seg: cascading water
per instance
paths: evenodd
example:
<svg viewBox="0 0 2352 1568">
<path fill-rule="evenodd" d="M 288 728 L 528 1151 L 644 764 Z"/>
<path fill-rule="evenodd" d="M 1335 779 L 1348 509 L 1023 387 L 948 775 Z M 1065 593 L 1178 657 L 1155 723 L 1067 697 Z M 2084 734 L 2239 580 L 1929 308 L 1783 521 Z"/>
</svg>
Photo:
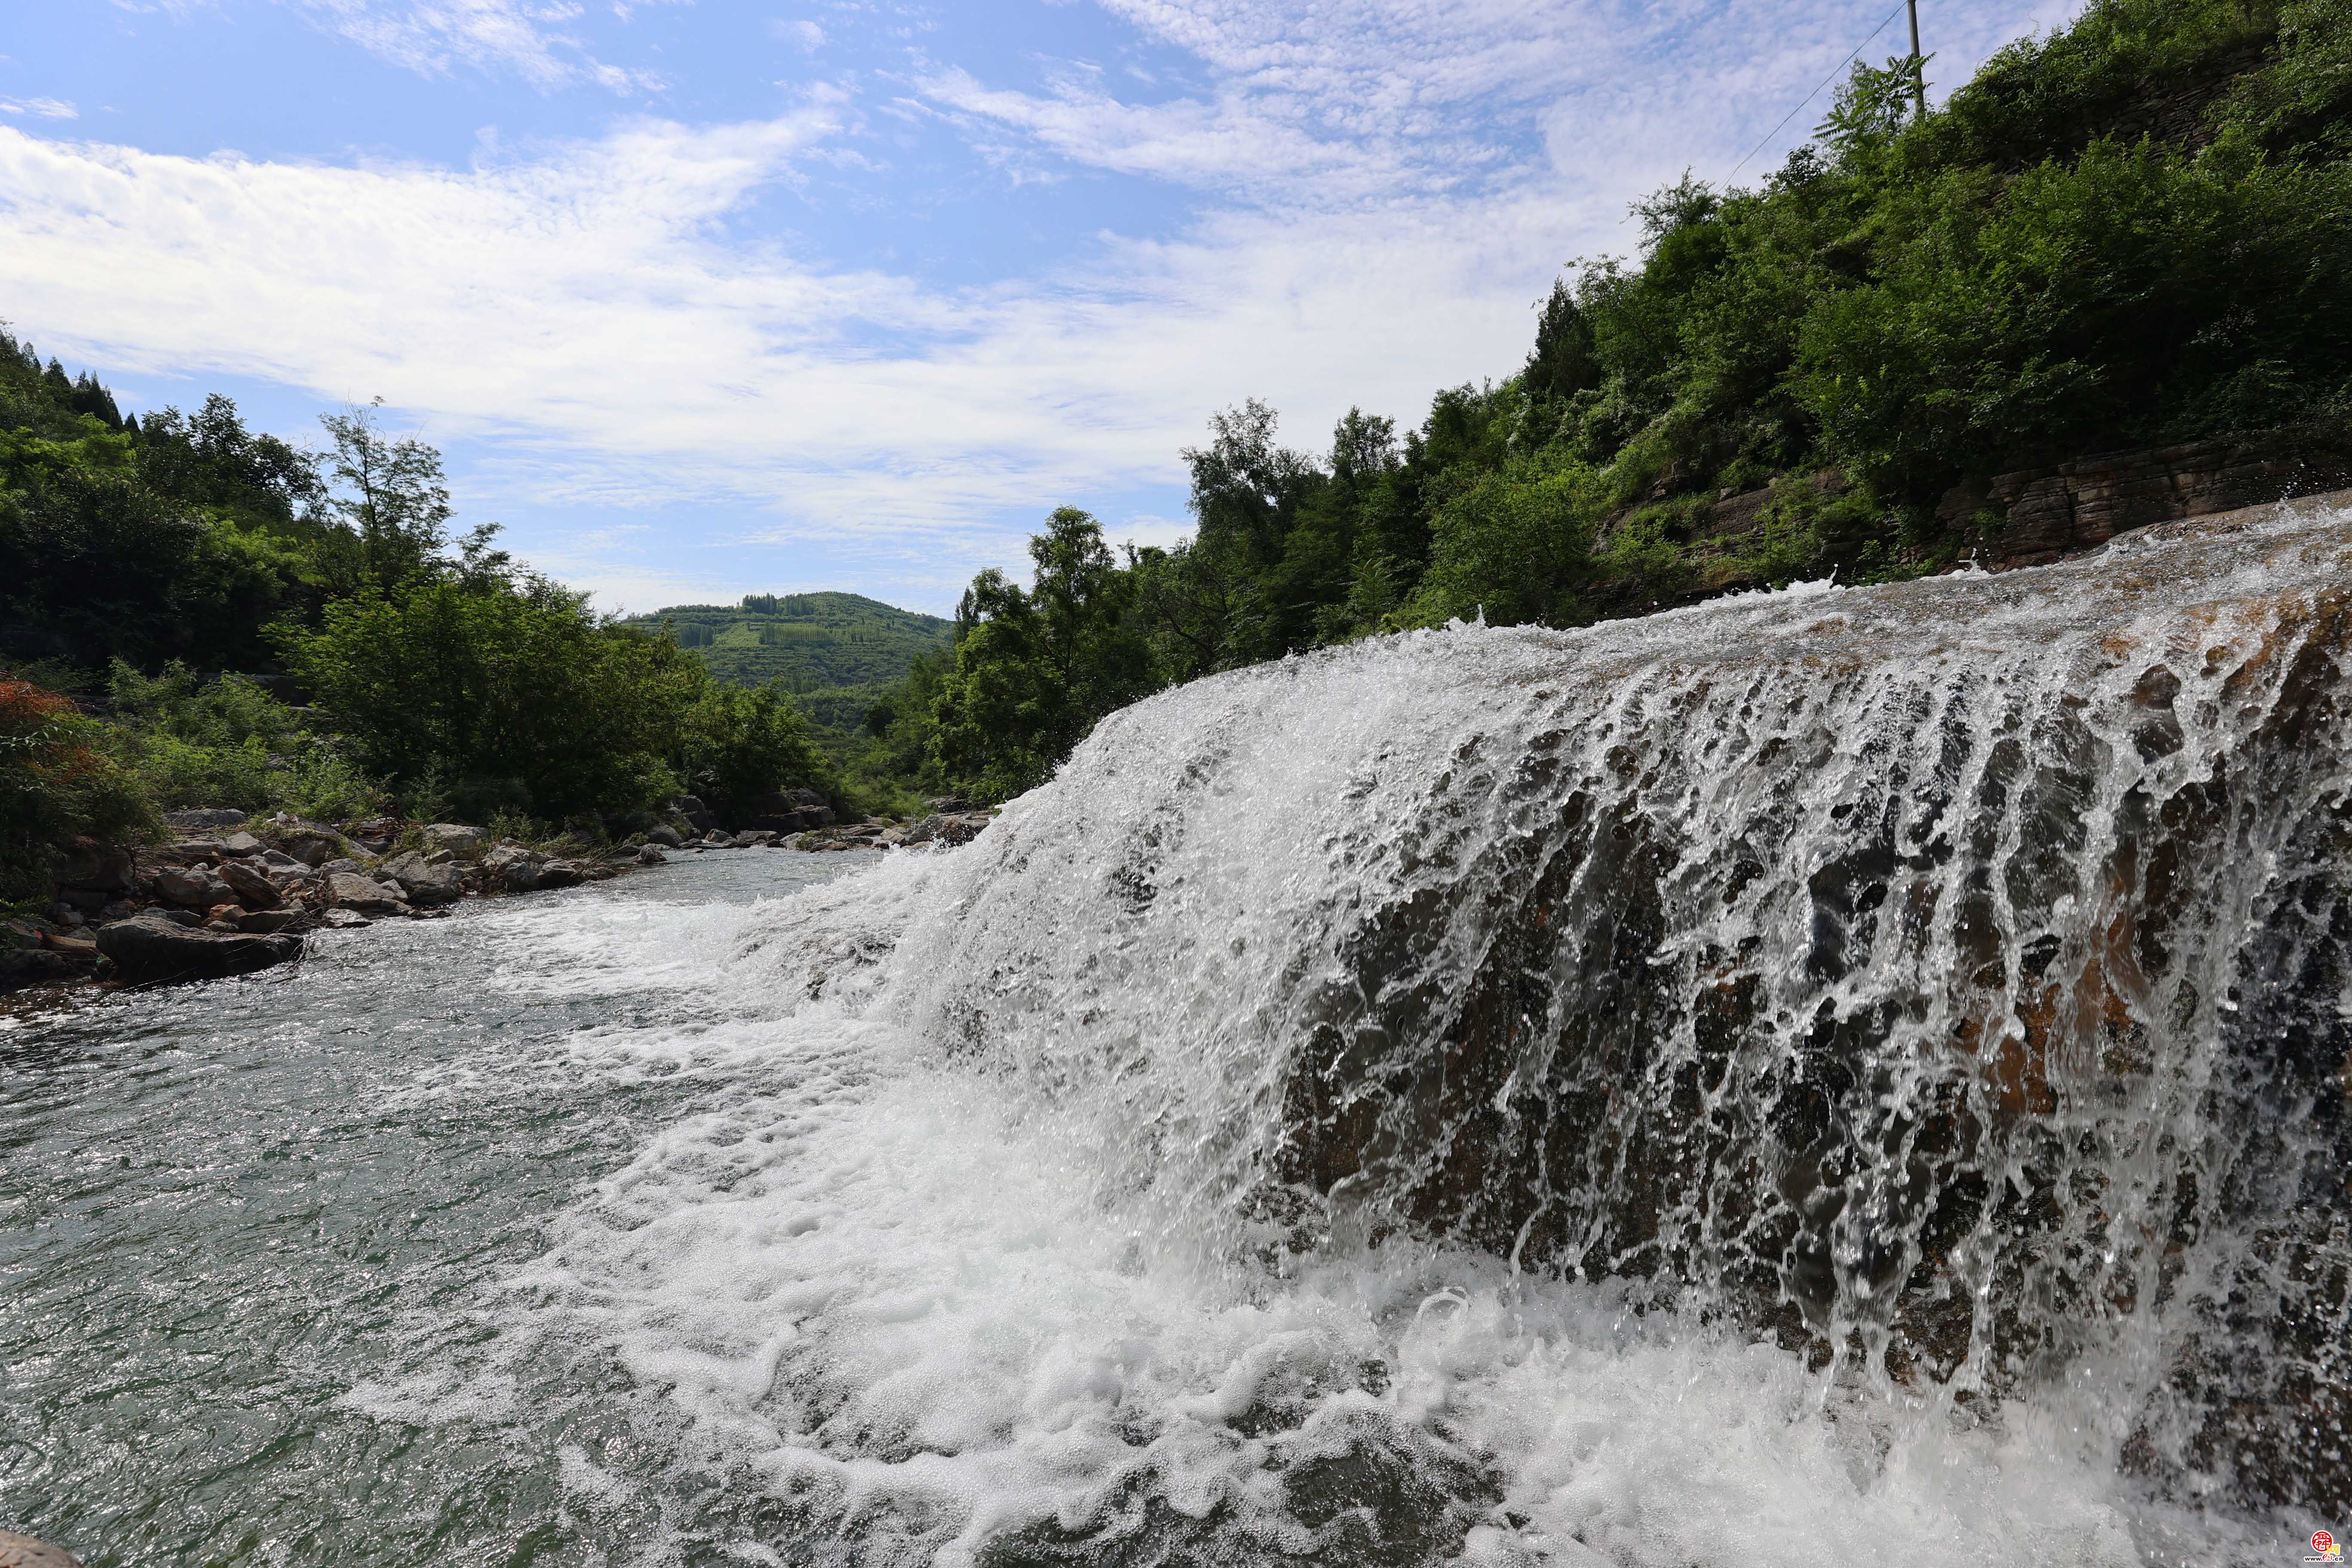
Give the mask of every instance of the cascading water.
<svg viewBox="0 0 2352 1568">
<path fill-rule="evenodd" d="M 112 1002 L 77 1021 L 0 1035 L 0 1105 L 28 1107 L 1 1150 L 0 1334 L 0 1522 L 71 1538 L 95 1563 L 1259 1565 L 2273 1564 L 2352 1517 L 2346 1446 L 2352 986 L 2352 513 L 2312 509 L 2158 528 L 2062 566 L 1860 589 L 1806 586 L 1570 634 L 1467 627 L 1396 637 L 1196 683 L 1114 716 L 1061 772 L 961 850 L 909 852 L 782 900 L 722 906 L 694 878 L 740 899 L 847 858 L 743 856 L 330 942 L 283 978 Z"/>
<path fill-rule="evenodd" d="M 1760 1337 L 1821 1372 L 1829 1426 L 1876 1426 L 1877 1447 L 2063 1421 L 2068 1458 L 2166 1498 L 2351 1512 L 2346 1226 L 2352 1130 L 2352 528 L 2337 513 L 2159 528 L 2058 568 L 1856 590 L 1808 587 L 1566 635 L 1468 628 L 1391 639 L 1197 684 L 1114 717 L 1048 787 L 1013 805 L 978 846 L 933 870 L 868 1008 L 1010 1083 L 1033 1135 L 1055 1139 L 1093 1203 L 1132 1220 L 1145 1249 L 1183 1245 L 1272 1279 L 1467 1247 L 1506 1262 L 1495 1310 L 1521 1312 L 1561 1281 L 1728 1342 Z M 1471 1439 L 1447 1507 L 1470 1520 L 1484 1486 L 1517 1495 Z M 1273 1376 L 1240 1402 L 1269 1430 L 1314 1408 Z M 1370 1388 L 1324 1346 L 1308 1383 Z"/>
</svg>

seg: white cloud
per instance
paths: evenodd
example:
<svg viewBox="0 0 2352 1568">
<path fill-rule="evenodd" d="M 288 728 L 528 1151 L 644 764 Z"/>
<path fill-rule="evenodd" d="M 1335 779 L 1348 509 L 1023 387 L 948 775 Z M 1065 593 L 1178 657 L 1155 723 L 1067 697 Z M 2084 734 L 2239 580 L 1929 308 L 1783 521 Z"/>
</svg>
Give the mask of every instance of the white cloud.
<svg viewBox="0 0 2352 1568">
<path fill-rule="evenodd" d="M 771 22 L 770 30 L 772 36 L 805 52 L 814 52 L 822 47 L 826 41 L 824 30 L 817 23 L 806 19 L 792 20 L 778 19 Z"/>
<path fill-rule="evenodd" d="M 509 69 L 542 90 L 585 80 L 625 95 L 659 89 L 662 79 L 655 73 L 611 65 L 595 58 L 566 26 L 583 14 L 575 0 L 290 0 L 317 21 L 392 63 L 425 75 L 445 75 L 454 65 Z"/>
<path fill-rule="evenodd" d="M 1274 214 L 1228 213 L 1176 242 L 1109 241 L 1097 264 L 1024 284 L 940 294 L 879 273 L 819 270 L 775 250 L 722 242 L 716 223 L 832 133 L 836 105 L 823 100 L 782 121 L 697 130 L 651 121 L 537 159 L 459 172 L 419 166 L 342 167 L 161 156 L 120 147 L 45 142 L 0 126 L 0 268 L 12 280 L 12 314 L 50 341 L 113 367 L 262 376 L 332 400 L 376 394 L 429 417 L 441 438 L 500 437 L 476 477 L 491 489 L 615 505 L 708 496 L 769 508 L 753 533 L 949 529 L 980 512 L 1165 481 L 1209 408 L 1255 392 L 1292 411 L 1291 437 L 1310 445 L 1349 401 L 1410 414 L 1435 385 L 1522 353 L 1531 278 L 1548 274 L 1561 216 L 1531 204 L 1464 213 L 1439 206 L 1299 225 Z"/>
<path fill-rule="evenodd" d="M 1231 0 L 1102 0 L 1108 9 L 1211 68 L 1211 90 L 1149 102 L 1118 100 L 1097 72 L 1067 68 L 1036 92 L 990 85 L 951 67 L 919 73 L 918 90 L 940 110 L 1019 134 L 1059 157 L 1276 204 L 1325 205 L 1514 185 L 1546 172 L 1614 191 L 1693 167 L 1717 177 L 1885 16 L 1881 0 L 1836 0 L 1799 8 L 1780 0 L 1323 0 L 1287 7 Z M 1936 75 L 1956 82 L 1999 42 L 2059 14 L 2065 0 L 2020 0 L 1935 18 Z M 1819 118 L 1800 114 L 1782 140 L 1792 146 Z"/>
<path fill-rule="evenodd" d="M 0 98 L 0 113 L 15 116 L 29 116 L 44 119 L 68 121 L 79 118 L 76 105 L 48 96 L 29 99 Z"/>
<path fill-rule="evenodd" d="M 0 122 L 0 265 L 16 320 L 52 344 L 118 371 L 257 376 L 332 401 L 380 394 L 468 452 L 468 507 L 512 497 L 614 509 L 716 503 L 742 520 L 729 545 L 830 537 L 946 600 L 972 563 L 974 521 L 1180 481 L 1177 454 L 1212 409 L 1255 394 L 1284 409 L 1287 441 L 1313 447 L 1350 403 L 1413 421 L 1436 387 L 1513 370 L 1531 340 L 1531 305 L 1567 256 L 1631 247 L 1625 204 L 1689 165 L 1718 175 L 1877 20 L 1876 0 L 1797 10 L 1760 0 L 1425 5 L 1323 0 L 1309 13 L 1111 0 L 1120 14 L 1202 62 L 1177 96 L 1127 101 L 1153 84 L 1071 65 L 1024 91 L 935 61 L 919 65 L 905 108 L 961 126 L 1025 179 L 1083 165 L 1161 181 L 1199 195 L 1191 217 L 1160 238 L 1104 234 L 1080 260 L 994 286 L 942 290 L 880 271 L 831 267 L 737 223 L 757 197 L 817 160 L 854 166 L 848 100 L 826 89 L 779 120 L 701 127 L 632 120 L 600 139 L 484 154 L 473 168 L 195 159 L 38 138 Z M 562 35 L 569 6 L 504 0 L 395 6 L 374 0 L 310 0 L 423 70 L 460 59 L 501 63 L 542 84 L 593 67 Z M 642 541 L 576 539 L 541 562 L 625 600 L 719 580 Z M 2021 0 L 2005 26 L 1987 10 L 1937 47 L 1946 80 L 2051 0 Z M 1165 543 L 1181 521 L 1106 515 L 1111 537 Z"/>
</svg>

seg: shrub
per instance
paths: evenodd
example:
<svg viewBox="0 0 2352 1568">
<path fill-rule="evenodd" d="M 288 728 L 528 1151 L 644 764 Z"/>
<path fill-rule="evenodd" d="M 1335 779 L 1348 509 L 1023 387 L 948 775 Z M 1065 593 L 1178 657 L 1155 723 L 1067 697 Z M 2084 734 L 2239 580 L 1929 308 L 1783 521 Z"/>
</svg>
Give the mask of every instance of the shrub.
<svg viewBox="0 0 2352 1568">
<path fill-rule="evenodd" d="M 101 727 L 81 716 L 68 700 L 0 671 L 0 899 L 35 897 L 47 889 L 49 858 L 54 847 L 83 837 L 116 843 L 151 837 L 161 827 L 152 804 L 131 776 L 106 752 Z"/>
</svg>

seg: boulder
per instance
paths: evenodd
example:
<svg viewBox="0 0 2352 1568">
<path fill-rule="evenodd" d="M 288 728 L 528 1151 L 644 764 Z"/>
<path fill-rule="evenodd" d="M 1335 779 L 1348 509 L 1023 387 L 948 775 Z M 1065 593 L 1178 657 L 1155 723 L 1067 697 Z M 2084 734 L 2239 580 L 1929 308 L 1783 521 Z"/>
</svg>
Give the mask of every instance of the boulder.
<svg viewBox="0 0 2352 1568">
<path fill-rule="evenodd" d="M 249 815 L 241 809 L 216 807 L 185 809 L 164 813 L 164 820 L 171 827 L 200 831 L 242 827 Z"/>
<path fill-rule="evenodd" d="M 560 860 L 547 862 L 536 868 L 532 890 L 551 890 L 577 885 L 584 879 L 583 870 L 575 865 Z"/>
<path fill-rule="evenodd" d="M 396 913 L 403 901 L 399 890 L 353 872 L 334 872 L 326 876 L 327 896 L 334 906 L 369 913 Z"/>
<path fill-rule="evenodd" d="M 696 795 L 687 795 L 672 798 L 668 809 L 690 824 L 698 833 L 707 833 L 715 824 L 715 817 L 702 800 Z"/>
<path fill-rule="evenodd" d="M 735 840 L 737 847 L 766 847 L 773 845 L 780 836 L 777 831 L 766 829 L 755 829 L 736 835 Z"/>
<path fill-rule="evenodd" d="M 537 889 L 539 868 L 547 860 L 543 855 L 510 841 L 503 841 L 492 847 L 478 864 L 486 890 L 525 892 Z"/>
<path fill-rule="evenodd" d="M 237 930 L 246 933 L 270 934 L 284 932 L 299 933 L 316 928 L 320 921 L 307 911 L 297 909 L 278 909 L 244 912 L 234 922 Z"/>
<path fill-rule="evenodd" d="M 222 852 L 228 857 L 244 858 L 258 856 L 264 853 L 266 847 L 258 838 L 247 832 L 239 831 L 227 836 L 221 843 Z"/>
<path fill-rule="evenodd" d="M 941 814 L 928 816 L 901 829 L 899 841 L 907 844 L 937 843 L 948 846 L 957 846 L 971 842 L 987 826 L 988 816 L 979 814 L 961 816 Z"/>
<path fill-rule="evenodd" d="M 129 850 L 85 841 L 63 850 L 53 859 L 50 869 L 51 881 L 68 892 L 88 890 L 113 896 L 134 887 L 134 858 Z"/>
<path fill-rule="evenodd" d="M 639 848 L 636 855 L 636 863 L 642 866 L 660 865 L 666 863 L 667 858 L 659 847 L 652 843 L 647 843 Z"/>
<path fill-rule="evenodd" d="M 323 866 L 344 854 L 345 845 L 340 836 L 324 829 L 304 825 L 286 832 L 279 839 L 279 848 L 302 863 L 315 868 Z"/>
<path fill-rule="evenodd" d="M 278 889 L 262 870 L 241 860 L 225 860 L 218 869 L 218 876 L 247 906 L 264 910 L 277 908 L 283 900 Z"/>
<path fill-rule="evenodd" d="M 328 875 L 361 873 L 366 868 L 360 860 L 348 856 L 329 859 L 318 868 L 323 873 Z"/>
<path fill-rule="evenodd" d="M 337 907 L 322 910 L 318 918 L 320 926 L 328 929 L 341 930 L 363 928 L 373 924 L 373 921 L 353 910 Z"/>
<path fill-rule="evenodd" d="M 798 789 L 752 796 L 739 805 L 737 813 L 747 827 L 782 833 L 808 830 L 833 824 L 835 816 L 823 796 L 813 790 Z"/>
<path fill-rule="evenodd" d="M 0 988 L 75 980 L 85 977 L 95 968 L 100 954 L 88 938 L 61 933 L 36 921 L 11 920 L 0 922 Z"/>
<path fill-rule="evenodd" d="M 457 901 L 464 893 L 463 875 L 446 854 L 430 860 L 413 850 L 386 861 L 379 870 L 379 875 L 399 884 L 411 903 L 430 906 Z"/>
<path fill-rule="evenodd" d="M 235 934 L 193 930 L 157 915 L 143 915 L 99 928 L 95 946 L 110 961 L 122 977 L 136 984 L 244 974 L 291 960 L 301 953 L 301 938 L 291 934 Z"/>
<path fill-rule="evenodd" d="M 28 1537 L 0 1530 L 0 1568 L 83 1568 L 78 1559 L 62 1550 Z"/>
<path fill-rule="evenodd" d="M 427 852 L 446 851 L 456 852 L 473 848 L 480 845 L 486 837 L 483 829 L 467 825 L 443 823 L 427 826 L 421 831 Z"/>
<path fill-rule="evenodd" d="M 685 841 L 683 836 L 675 829 L 666 825 L 659 825 L 649 830 L 646 835 L 647 839 L 653 844 L 670 848 L 681 847 Z"/>
<path fill-rule="evenodd" d="M 233 901 L 235 896 L 229 885 L 209 868 L 200 868 L 185 869 L 166 868 L 156 872 L 153 884 L 156 896 L 171 903 L 189 910 L 206 910 L 220 903 Z"/>
<path fill-rule="evenodd" d="M 707 847 L 724 848 L 736 847 L 736 842 L 732 836 L 722 830 L 714 829 L 704 836 L 703 842 Z"/>
</svg>

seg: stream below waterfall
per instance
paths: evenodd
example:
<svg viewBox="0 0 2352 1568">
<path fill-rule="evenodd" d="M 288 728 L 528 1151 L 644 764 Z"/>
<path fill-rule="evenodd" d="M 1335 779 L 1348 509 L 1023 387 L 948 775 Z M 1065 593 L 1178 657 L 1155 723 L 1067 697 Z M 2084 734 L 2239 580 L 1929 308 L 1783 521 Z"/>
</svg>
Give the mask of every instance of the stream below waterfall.
<svg viewBox="0 0 2352 1568">
<path fill-rule="evenodd" d="M 1844 1153 L 1814 1138 L 1784 1231 L 1791 1292 L 1825 1279 L 1805 1321 L 1743 1308 L 1745 1231 L 1603 1269 L 1575 1238 L 1628 1223 L 1562 1168 L 1499 1244 L 1481 1244 L 1479 1203 L 1519 1200 L 1383 1150 L 1518 1136 L 1546 1072 L 1566 1117 L 1579 1085 L 1532 1045 L 1530 1011 L 1468 1110 L 1376 1065 L 1389 1121 L 1350 1121 L 1337 1057 L 1310 1105 L 1295 1077 L 1335 1028 L 1386 1052 L 1417 1024 L 1347 973 L 1403 974 L 1474 927 L 1486 934 L 1447 974 L 1486 973 L 1500 930 L 1569 930 L 1586 905 L 1555 865 L 1502 864 L 1499 887 L 1560 887 L 1529 922 L 1493 900 L 1443 911 L 1415 888 L 1476 884 L 1477 856 L 1411 836 L 1439 816 L 1497 854 L 1552 841 L 1524 805 L 1568 763 L 1464 796 L 1480 749 L 1552 757 L 1560 668 L 1685 670 L 1716 641 L 1836 635 L 1846 671 L 1877 616 L 1984 608 L 1969 646 L 1900 649 L 1946 692 L 1986 691 L 1984 714 L 1903 721 L 1886 686 L 1841 699 L 1819 820 L 1849 823 L 1881 709 L 1890 735 L 2031 732 L 2000 712 L 2099 712 L 2062 690 L 2067 647 L 2121 647 L 2063 570 L 1850 592 L 1813 588 L 1570 637 L 1456 628 L 1210 681 L 1130 710 L 967 848 L 867 856 L 722 852 L 556 895 L 467 903 L 450 920 L 318 935 L 302 963 L 262 976 L 0 1015 L 0 1525 L 68 1545 L 91 1568 L 261 1564 L 1202 1568 L 1283 1563 L 1809 1568 L 1822 1564 L 2193 1565 L 2299 1562 L 2320 1516 L 2131 1459 L 2149 1440 L 2164 1320 L 2225 1226 L 2148 1253 L 2147 1281 L 2074 1298 L 2055 1244 L 2011 1252 L 2000 1207 L 2128 1123 L 2102 1190 L 2174 1194 L 2170 1151 L 2221 1138 L 2206 1025 L 2084 1067 L 2053 1045 L 2024 1098 L 1918 1041 L 1956 1035 L 1925 1001 L 1847 1049 L 1877 1063 Z M 1665 858 L 1639 973 L 1719 973 L 1674 901 L 1791 888 L 1792 913 L 1751 904 L 1722 951 L 1820 990 L 1739 1025 L 1766 1066 L 1881 982 L 1851 954 L 1895 940 L 1847 910 L 1837 971 L 1812 974 L 1829 853 L 1790 827 L 1724 893 L 1706 887 L 1699 834 Z M 1871 1297 L 1899 1231 L 1918 1266 L 2017 1293 L 2039 1350 L 1995 1365 L 1993 1311 L 1932 1376 L 1878 1355 L 1903 1330 Z M 1885 1108 L 1929 1097 L 1976 1131 L 1937 1191 L 1977 1193 L 1972 1242 L 1868 1173 Z M 2041 952 L 2030 975 L 2063 975 L 2095 877 L 2031 915 L 2012 899 L 1984 951 Z M 2123 617 L 2148 647 L 2180 614 L 2217 683 L 2258 643 L 2171 591 Z M 2309 540 L 2182 537 L 2199 569 L 2245 584 Z M 1675 687 L 1674 729 L 1718 700 L 1744 724 L 1790 727 L 1759 677 L 1732 699 Z M 1628 1126 L 1690 1099 L 1671 1058 L 1602 1114 Z M 2187 696 L 2180 727 L 2117 788 L 2178 789 L 2161 768 L 2203 744 Z M 1802 1228 L 1832 1167 L 1858 1199 L 1811 1263 Z M 1622 762 L 1638 727 L 1623 699 L 1591 773 L 1666 788 Z M 1345 1135 L 1346 1174 L 1309 1194 L 1283 1161 Z M 1712 1102 L 1794 1103 L 1734 1063 Z M 1785 1122 L 1763 1118 L 1706 1158 L 1728 1172 Z M 2138 650 L 2115 659 L 2117 711 L 2146 711 Z M 1734 771 L 1763 801 L 1780 747 L 1761 742 Z M 1457 1020 L 1436 1054 L 1466 1073 L 1486 1037 Z M 1649 819 L 1731 810 L 1704 780 Z M 1697 1176 L 1651 1237 L 1720 1201 Z M 2032 858 L 2032 833 L 1982 833 L 1987 855 Z M 2095 803 L 2064 855 L 2106 854 Z M 1895 1170 L 1928 1170 L 1911 1121 Z M 2037 582 L 2063 611 L 2028 626 Z M 2016 1127 L 2065 1126 L 2052 1154 Z M 1518 973 L 1566 962 L 1525 947 Z"/>
</svg>

